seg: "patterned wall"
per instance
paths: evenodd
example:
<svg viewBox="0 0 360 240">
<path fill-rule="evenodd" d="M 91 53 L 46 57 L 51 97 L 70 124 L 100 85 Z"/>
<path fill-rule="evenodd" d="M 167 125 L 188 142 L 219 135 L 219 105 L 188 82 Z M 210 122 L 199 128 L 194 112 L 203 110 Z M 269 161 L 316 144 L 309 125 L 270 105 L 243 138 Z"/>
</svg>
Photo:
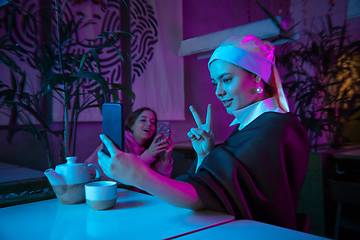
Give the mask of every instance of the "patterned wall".
<svg viewBox="0 0 360 240">
<path fill-rule="evenodd" d="M 82 17 L 83 23 L 90 21 L 95 23 L 84 27 L 71 37 L 72 39 L 69 45 L 77 45 L 66 48 L 66 52 L 82 55 L 92 47 L 93 43 L 87 40 L 98 36 L 101 32 L 110 31 L 120 31 L 119 1 L 113 0 L 107 0 L 106 2 L 96 1 L 67 1 L 63 8 L 63 19 L 69 23 L 73 17 L 77 21 Z M 134 37 L 131 41 L 132 81 L 135 82 L 144 72 L 148 64 L 154 58 L 154 46 L 158 41 L 158 24 L 153 7 L 148 4 L 146 0 L 131 0 L 130 17 L 131 15 L 131 33 Z M 41 6 L 40 1 L 26 0 L 22 1 L 15 1 L 24 11 L 17 10 L 14 18 L 10 19 L 5 13 L 0 20 L 0 33 L 7 33 L 9 29 L 8 23 L 13 21 L 14 24 L 11 30 L 10 42 L 14 43 L 19 43 L 22 48 L 27 51 L 36 52 L 36 43 L 42 39 L 41 34 L 41 29 L 34 19 L 28 17 L 27 12 L 37 16 L 37 21 L 44 23 L 49 20 L 47 14 L 50 8 Z M 103 77 L 109 82 L 114 83 L 120 83 L 121 69 L 121 59 L 115 49 L 108 49 L 99 54 Z M 29 77 L 37 84 L 35 66 L 29 54 L 19 53 L 19 61 L 26 64 L 21 64 L 32 77 Z M 80 121 L 101 121 L 99 110 L 95 109 L 89 109 L 80 116 Z M 84 82 L 82 92 L 94 92 L 98 86 L 94 80 Z M 54 102 L 53 120 L 58 121 L 62 120 L 62 112 L 56 110 L 60 105 Z M 49 15 L 52 17 L 52 24 L 56 23 L 56 14 Z M 56 28 L 50 30 L 53 36 L 57 36 Z M 85 66 L 91 69 L 95 66 Z M 121 49 L 120 48 L 120 43 L 115 44 Z M 61 6 L 63 1 L 58 1 Z M 4 11 L 9 13 L 9 8 Z M 54 7 L 54 1 L 52 1 L 52 7 Z"/>
</svg>

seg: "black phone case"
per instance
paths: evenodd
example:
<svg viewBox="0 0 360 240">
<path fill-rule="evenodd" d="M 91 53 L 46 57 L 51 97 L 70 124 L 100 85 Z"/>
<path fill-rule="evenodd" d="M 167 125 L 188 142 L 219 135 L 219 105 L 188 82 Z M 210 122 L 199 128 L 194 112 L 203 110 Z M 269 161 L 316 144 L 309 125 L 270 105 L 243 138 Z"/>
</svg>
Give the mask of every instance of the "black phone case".
<svg viewBox="0 0 360 240">
<path fill-rule="evenodd" d="M 102 132 L 113 141 L 113 142 L 120 150 L 124 151 L 124 135 L 125 131 L 124 126 L 124 116 L 123 105 L 119 103 L 104 103 L 102 107 L 102 118 L 103 116 L 102 125 Z M 103 145 L 103 150 L 106 154 L 110 156 L 109 152 L 105 145 Z"/>
</svg>

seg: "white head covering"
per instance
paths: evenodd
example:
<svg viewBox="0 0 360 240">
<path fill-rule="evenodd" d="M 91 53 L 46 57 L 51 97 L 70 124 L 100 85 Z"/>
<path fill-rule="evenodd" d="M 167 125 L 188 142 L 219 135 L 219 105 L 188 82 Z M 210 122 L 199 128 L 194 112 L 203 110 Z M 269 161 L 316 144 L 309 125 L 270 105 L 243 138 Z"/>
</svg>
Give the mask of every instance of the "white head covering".
<svg viewBox="0 0 360 240">
<path fill-rule="evenodd" d="M 263 81 L 275 89 L 277 101 L 280 108 L 285 112 L 289 112 L 289 108 L 286 97 L 283 90 L 280 77 L 277 69 L 275 65 L 274 45 L 268 41 L 264 41 L 255 36 L 250 34 L 250 35 L 231 37 L 222 43 L 213 53 L 208 63 L 208 68 L 212 62 L 216 60 L 222 60 L 234 64 L 247 70 L 261 77 Z"/>
</svg>

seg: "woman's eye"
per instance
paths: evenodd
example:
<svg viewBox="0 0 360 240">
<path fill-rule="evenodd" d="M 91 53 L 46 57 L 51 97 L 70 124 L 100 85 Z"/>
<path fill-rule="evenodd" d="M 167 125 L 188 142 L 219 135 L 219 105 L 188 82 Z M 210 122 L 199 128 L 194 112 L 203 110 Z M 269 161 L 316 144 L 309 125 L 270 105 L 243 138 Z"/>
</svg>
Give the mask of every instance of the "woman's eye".
<svg viewBox="0 0 360 240">
<path fill-rule="evenodd" d="M 217 83 L 216 82 L 212 82 L 212 85 L 215 87 L 217 87 Z"/>
<path fill-rule="evenodd" d="M 223 82 L 226 83 L 230 82 L 232 80 L 228 78 L 223 78 Z"/>
<path fill-rule="evenodd" d="M 140 121 L 145 122 L 147 121 L 144 119 L 140 119 Z"/>
</svg>

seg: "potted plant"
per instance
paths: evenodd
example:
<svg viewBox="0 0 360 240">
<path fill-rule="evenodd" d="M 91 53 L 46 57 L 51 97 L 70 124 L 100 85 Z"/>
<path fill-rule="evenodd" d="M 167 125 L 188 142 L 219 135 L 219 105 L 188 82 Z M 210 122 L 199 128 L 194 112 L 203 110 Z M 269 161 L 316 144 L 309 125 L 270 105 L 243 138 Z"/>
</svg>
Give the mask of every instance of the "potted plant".
<svg viewBox="0 0 360 240">
<path fill-rule="evenodd" d="M 29 12 L 12 2 L 7 7 L 9 8 L 5 19 L 8 23 L 10 33 L 14 16 L 21 11 L 24 19 L 33 24 L 24 24 L 24 29 L 26 33 L 28 25 L 36 29 L 32 31 L 38 33 L 41 29 L 48 38 L 48 42 L 41 42 L 35 41 L 31 52 L 25 49 L 19 43 L 6 50 L 18 54 L 26 54 L 30 63 L 38 72 L 39 86 L 32 87 L 30 91 L 25 91 L 26 86 L 30 86 L 31 82 L 29 81 L 26 73 L 18 68 L 10 68 L 11 84 L 0 83 L 0 108 L 2 112 L 9 115 L 9 125 L 4 127 L 8 129 L 7 140 L 10 142 L 17 131 L 27 131 L 40 140 L 44 141 L 47 154 L 49 167 L 54 167 L 54 162 L 50 137 L 52 135 L 60 138 L 60 164 L 68 156 L 75 155 L 75 144 L 77 120 L 79 116 L 85 109 L 98 107 L 101 111 L 102 103 L 111 101 L 115 102 L 119 101 L 118 90 L 123 91 L 135 99 L 134 93 L 129 89 L 119 84 L 106 82 L 102 75 L 101 62 L 101 53 L 106 49 L 111 49 L 123 57 L 116 44 L 122 37 L 130 37 L 130 33 L 119 31 L 104 31 L 97 37 L 93 39 L 87 39 L 87 44 L 84 53 L 76 54 L 70 49 L 86 46 L 77 39 L 79 30 L 95 23 L 91 21 L 83 22 L 83 16 L 76 19 L 75 15 L 70 18 L 63 16 L 63 11 L 67 6 L 67 0 L 61 2 L 57 1 L 52 2 L 53 6 L 48 6 L 38 10 L 35 14 Z M 60 128 L 54 127 L 46 116 L 42 104 L 50 99 L 61 103 L 63 111 L 63 120 Z M 92 92 L 82 89 L 85 80 L 93 80 L 99 88 Z M 43 11 L 51 11 L 54 21 L 39 22 Z M 1 60 L 8 59 L 7 55 L 0 55 Z"/>
<path fill-rule="evenodd" d="M 294 102 L 294 111 L 309 134 L 309 138 L 312 145 L 312 150 L 309 157 L 309 168 L 303 186 L 297 210 L 301 213 L 309 214 L 311 219 L 317 219 L 317 222 L 311 221 L 310 225 L 311 233 L 323 236 L 331 237 L 332 224 L 335 220 L 332 214 L 335 210 L 330 194 L 329 184 L 328 180 L 338 169 L 331 157 L 333 153 L 344 151 L 350 146 L 360 142 L 359 134 L 351 134 L 360 128 L 360 41 L 354 40 L 348 34 L 346 20 L 343 26 L 333 26 L 329 15 L 326 22 L 323 22 L 321 30 L 317 30 L 313 25 L 308 29 L 301 32 L 294 32 L 298 23 L 289 29 L 283 29 L 281 25 L 271 13 L 259 4 L 266 13 L 280 29 L 280 35 L 270 40 L 279 41 L 288 40 L 281 46 L 280 53 L 276 55 L 278 66 L 285 68 L 286 74 L 283 78 L 283 84 L 290 102 Z M 321 145 L 326 148 L 323 152 L 318 143 L 319 138 L 325 138 L 326 144 Z"/>
<path fill-rule="evenodd" d="M 302 34 L 302 39 L 285 43 L 282 47 L 281 53 L 278 57 L 278 63 L 285 67 L 288 71 L 284 78 L 284 88 L 288 90 L 288 98 L 293 97 L 295 105 L 295 114 L 299 117 L 301 122 L 305 129 L 309 131 L 310 140 L 314 145 L 314 149 L 317 150 L 317 139 L 325 133 L 330 147 L 336 149 L 352 143 L 350 139 L 343 134 L 346 126 L 351 120 L 359 121 L 353 117 L 358 115 L 360 110 L 360 77 L 359 73 L 360 41 L 350 41 L 350 37 L 346 30 L 346 22 L 341 26 L 333 26 L 330 18 L 328 17 L 327 24 L 323 23 L 323 29 L 317 32 L 305 31 Z"/>
<path fill-rule="evenodd" d="M 349 134 L 349 128 L 360 125 L 360 41 L 351 41 L 351 37 L 347 31 L 347 24 L 346 20 L 342 26 L 333 26 L 331 18 L 327 15 L 327 21 L 323 22 L 321 30 L 315 31 L 316 27 L 312 25 L 310 30 L 304 30 L 299 33 L 294 32 L 298 23 L 288 29 L 284 29 L 281 24 L 270 11 L 257 2 L 262 9 L 272 20 L 280 30 L 280 34 L 270 40 L 273 42 L 287 40 L 281 47 L 281 52 L 277 56 L 277 63 L 286 69 L 287 73 L 283 79 L 283 86 L 287 91 L 288 98 L 293 100 L 295 108 L 294 112 L 299 118 L 304 128 L 308 131 L 310 141 L 313 145 L 315 152 L 318 148 L 318 140 L 325 135 L 326 142 L 325 147 L 337 149 L 360 141 Z"/>
</svg>

